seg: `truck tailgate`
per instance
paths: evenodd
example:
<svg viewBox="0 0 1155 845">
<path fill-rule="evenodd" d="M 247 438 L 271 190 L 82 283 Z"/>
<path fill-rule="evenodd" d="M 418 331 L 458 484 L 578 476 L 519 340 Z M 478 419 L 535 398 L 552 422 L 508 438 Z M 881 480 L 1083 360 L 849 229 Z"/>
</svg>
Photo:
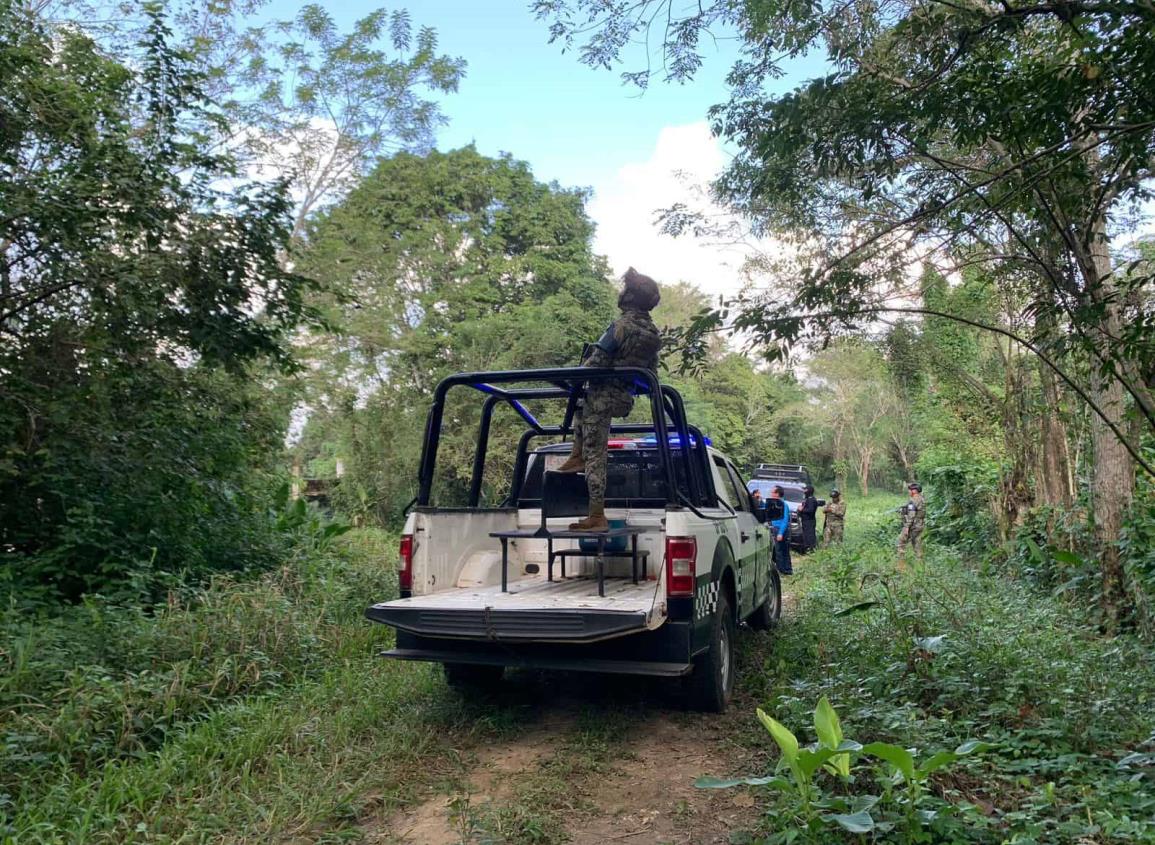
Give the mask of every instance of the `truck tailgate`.
<svg viewBox="0 0 1155 845">
<path fill-rule="evenodd" d="M 604 597 L 597 596 L 595 580 L 586 578 L 573 578 L 549 582 L 539 577 L 510 583 L 508 592 L 502 592 L 499 586 L 454 589 L 372 605 L 365 613 L 369 619 L 421 635 L 473 639 L 554 642 L 590 642 L 649 629 L 663 621 L 655 616 L 657 597 L 657 581 L 643 581 L 635 585 L 628 579 L 606 579 Z"/>
</svg>

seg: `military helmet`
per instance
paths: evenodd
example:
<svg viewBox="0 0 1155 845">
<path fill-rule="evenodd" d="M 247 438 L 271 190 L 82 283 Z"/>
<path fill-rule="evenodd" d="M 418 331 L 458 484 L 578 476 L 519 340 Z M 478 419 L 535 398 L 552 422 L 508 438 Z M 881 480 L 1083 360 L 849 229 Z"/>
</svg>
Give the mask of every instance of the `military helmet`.
<svg viewBox="0 0 1155 845">
<path fill-rule="evenodd" d="M 831 498 L 839 498 L 841 494 L 837 488 L 835 488 L 830 491 Z"/>
<path fill-rule="evenodd" d="M 628 305 L 646 311 L 651 311 L 660 303 L 660 293 L 657 283 L 651 278 L 638 272 L 631 266 L 624 275 L 624 283 L 623 298 L 628 299 Z"/>
<path fill-rule="evenodd" d="M 912 490 L 916 491 L 920 493 L 922 492 L 922 487 L 920 483 L 916 482 L 911 482 L 913 483 L 908 484 L 908 490 Z"/>
<path fill-rule="evenodd" d="M 806 485 L 804 488 L 804 495 L 812 495 L 814 492 L 814 488 L 810 485 Z"/>
</svg>

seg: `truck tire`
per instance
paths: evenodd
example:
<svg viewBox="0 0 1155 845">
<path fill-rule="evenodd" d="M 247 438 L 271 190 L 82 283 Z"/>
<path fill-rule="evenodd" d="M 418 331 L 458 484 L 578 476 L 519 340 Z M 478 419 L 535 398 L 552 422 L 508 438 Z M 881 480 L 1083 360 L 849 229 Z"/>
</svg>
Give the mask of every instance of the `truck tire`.
<svg viewBox="0 0 1155 845">
<path fill-rule="evenodd" d="M 782 607 L 781 580 L 777 570 L 771 570 L 771 580 L 766 598 L 747 620 L 749 625 L 756 630 L 769 630 L 775 627 L 780 620 Z"/>
<path fill-rule="evenodd" d="M 447 684 L 452 688 L 460 692 L 481 692 L 493 690 L 501 682 L 505 667 L 499 666 L 475 664 L 447 663 L 442 665 Z"/>
<path fill-rule="evenodd" d="M 693 709 L 705 712 L 722 713 L 729 704 L 733 691 L 735 668 L 735 646 L 736 628 L 728 597 L 723 593 L 719 598 L 712 620 L 708 649 L 695 659 L 693 671 L 688 680 L 689 703 Z"/>
</svg>

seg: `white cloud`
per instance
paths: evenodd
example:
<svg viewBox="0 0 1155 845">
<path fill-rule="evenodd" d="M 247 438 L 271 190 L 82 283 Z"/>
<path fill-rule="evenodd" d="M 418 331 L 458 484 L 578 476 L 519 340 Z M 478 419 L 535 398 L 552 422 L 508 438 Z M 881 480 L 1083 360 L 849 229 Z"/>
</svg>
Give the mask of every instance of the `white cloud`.
<svg viewBox="0 0 1155 845">
<path fill-rule="evenodd" d="M 709 295 L 736 295 L 746 286 L 740 270 L 754 247 L 742 244 L 724 244 L 713 239 L 686 234 L 675 238 L 660 232 L 657 213 L 678 203 L 717 216 L 723 212 L 706 198 L 705 189 L 727 164 L 727 157 L 705 122 L 662 128 L 649 159 L 620 167 L 612 180 L 594 186 L 594 195 L 587 209 L 597 225 L 595 251 L 606 256 L 614 272 L 620 275 L 630 266 L 665 283 L 689 281 Z"/>
</svg>

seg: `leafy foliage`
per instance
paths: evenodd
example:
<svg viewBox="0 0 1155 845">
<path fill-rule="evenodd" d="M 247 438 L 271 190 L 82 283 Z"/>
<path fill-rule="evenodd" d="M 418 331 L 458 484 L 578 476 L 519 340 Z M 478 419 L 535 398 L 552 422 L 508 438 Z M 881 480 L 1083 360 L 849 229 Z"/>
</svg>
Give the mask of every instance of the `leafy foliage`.
<svg viewBox="0 0 1155 845">
<path fill-rule="evenodd" d="M 266 478 L 278 433 L 275 401 L 254 379 L 268 362 L 290 367 L 286 335 L 312 313 L 303 300 L 310 281 L 282 267 L 278 257 L 288 244 L 291 206 L 282 186 L 239 186 L 231 158 L 203 151 L 200 129 L 213 115 L 186 57 L 169 47 L 167 25 L 157 6 L 148 7 L 146 38 L 131 55 L 112 57 L 76 28 L 47 26 L 18 4 L 5 3 L 0 18 L 0 208 L 0 501 L 0 565 L 8 587 L 35 587 L 72 599 L 87 591 L 157 588 L 176 575 L 269 564 L 274 551 L 267 528 Z"/>
<path fill-rule="evenodd" d="M 591 252 L 592 225 L 584 211 L 585 193 L 538 182 L 527 165 L 508 156 L 488 158 L 471 148 L 422 156 L 403 153 L 384 160 L 344 201 L 316 219 L 301 257 L 302 268 L 327 276 L 338 294 L 323 303 L 332 322 L 343 327 L 339 335 L 312 338 L 308 353 L 316 363 L 306 399 L 318 412 L 315 425 L 335 424 L 330 436 L 349 450 L 348 473 L 341 485 L 342 504 L 352 512 L 388 521 L 411 499 L 426 410 L 435 385 L 445 376 L 458 371 L 576 365 L 583 344 L 599 336 L 616 313 L 604 263 Z M 459 495 L 471 469 L 479 404 L 455 405 L 440 448 L 438 489 L 447 496 Z M 520 422 L 499 412 L 495 418 L 493 459 L 486 471 L 487 492 L 492 498 L 512 474 L 511 444 L 521 432 Z"/>
<path fill-rule="evenodd" d="M 885 544 L 873 538 L 875 520 L 885 520 L 885 503 L 854 500 L 846 545 L 816 553 L 796 577 L 797 612 L 780 633 L 772 656 L 752 648 L 744 667 L 755 703 L 782 724 L 808 728 L 795 734 L 800 748 L 811 742 L 828 747 L 833 735 L 813 724 L 815 699 L 837 702 L 840 725 L 846 736 L 876 739 L 862 747 L 889 761 L 882 771 L 858 751 L 848 788 L 839 774 L 816 772 L 812 783 L 826 795 L 842 801 L 860 800 L 875 823 L 874 838 L 886 842 L 929 841 L 971 843 L 1070 841 L 1093 836 L 1106 841 L 1152 841 L 1149 751 L 1152 724 L 1147 712 L 1155 694 L 1149 645 L 1128 635 L 1107 641 L 1073 614 L 1061 598 L 932 546 L 925 571 L 895 574 L 889 532 Z M 769 842 L 797 822 L 800 806 L 793 792 L 763 791 Z M 837 822 L 822 822 L 813 841 L 857 841 L 836 829 Z M 939 749 L 964 757 L 941 770 Z M 980 757 L 971 739 L 990 744 Z M 846 567 L 858 577 L 836 577 Z"/>
<path fill-rule="evenodd" d="M 715 132 L 737 145 L 739 153 L 715 186 L 717 196 L 745 218 L 753 232 L 792 239 L 792 256 L 753 262 L 772 289 L 744 295 L 695 321 L 693 332 L 714 330 L 725 321 L 783 358 L 794 344 L 822 345 L 892 314 L 944 319 L 984 331 L 1008 346 L 1002 408 L 1008 445 L 1030 442 L 1015 428 L 1025 375 L 1024 352 L 1034 356 L 1052 405 L 1057 391 L 1045 383 L 1058 379 L 1089 408 L 1096 540 L 1104 616 L 1114 629 L 1136 598 L 1115 546 L 1134 486 L 1134 467 L 1155 476 L 1140 441 L 1155 432 L 1155 404 L 1150 385 L 1154 312 L 1149 261 L 1124 261 L 1113 239 L 1149 195 L 1155 164 L 1155 110 L 1147 93 L 1155 83 L 1150 8 L 1142 3 L 1038 4 L 946 4 L 916 0 L 888 2 L 713 2 L 682 7 L 667 0 L 622 3 L 552 0 L 534 4 L 539 17 L 551 21 L 551 39 L 579 43 L 582 62 L 607 66 L 628 60 L 631 38 L 659 30 L 666 74 L 679 81 L 695 74 L 711 27 L 737 29 L 744 51 L 729 73 L 730 99 L 712 110 Z M 957 273 L 979 267 L 990 283 L 1001 320 L 984 320 L 934 304 L 912 281 L 912 268 L 929 264 Z M 1005 537 L 1020 523 L 1031 499 L 1022 454 L 1002 477 L 997 524 Z M 772 85 L 790 61 L 813 53 L 824 54 L 829 72 L 783 93 Z M 671 233 L 710 226 L 701 217 L 674 207 L 665 219 Z M 1057 469 L 1056 421 L 1044 419 L 1044 466 Z M 1051 472 L 1044 486 L 1055 500 L 1072 498 L 1060 492 L 1062 472 Z M 626 77 L 648 81 L 649 69 Z"/>
</svg>

